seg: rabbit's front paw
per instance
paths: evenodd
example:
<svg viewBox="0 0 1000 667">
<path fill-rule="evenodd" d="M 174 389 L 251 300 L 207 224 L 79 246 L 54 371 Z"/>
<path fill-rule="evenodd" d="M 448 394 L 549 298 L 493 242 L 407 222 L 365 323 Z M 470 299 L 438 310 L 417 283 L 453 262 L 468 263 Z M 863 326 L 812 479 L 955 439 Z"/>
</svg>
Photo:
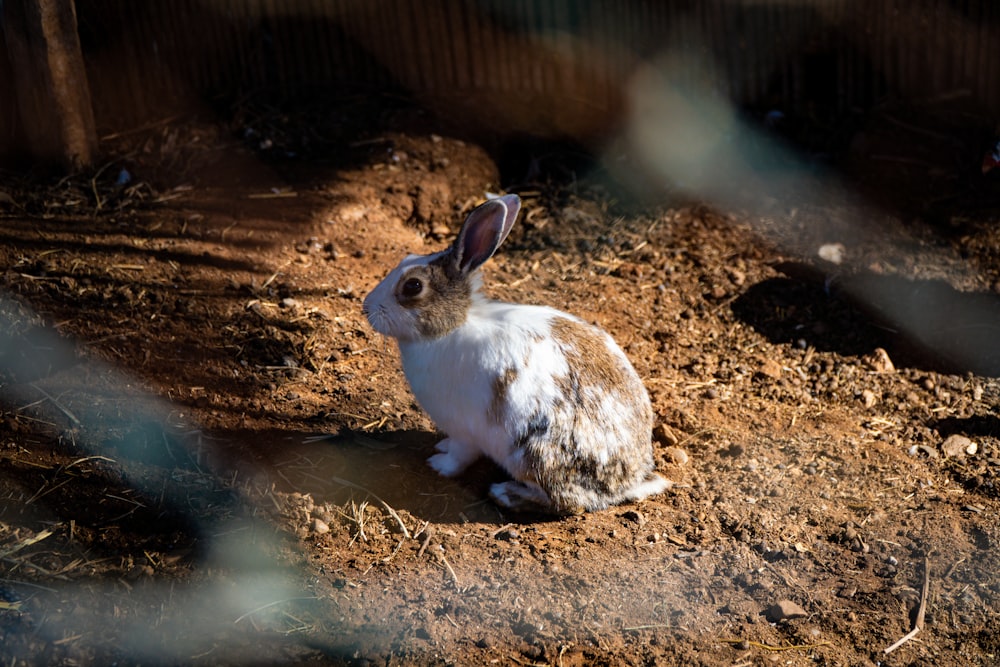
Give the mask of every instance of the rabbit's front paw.
<svg viewBox="0 0 1000 667">
<path fill-rule="evenodd" d="M 443 476 L 448 477 L 453 477 L 458 475 L 481 456 L 480 452 L 474 448 L 463 444 L 451 438 L 445 438 L 434 447 L 440 452 L 432 456 L 428 460 L 429 466 Z"/>
</svg>

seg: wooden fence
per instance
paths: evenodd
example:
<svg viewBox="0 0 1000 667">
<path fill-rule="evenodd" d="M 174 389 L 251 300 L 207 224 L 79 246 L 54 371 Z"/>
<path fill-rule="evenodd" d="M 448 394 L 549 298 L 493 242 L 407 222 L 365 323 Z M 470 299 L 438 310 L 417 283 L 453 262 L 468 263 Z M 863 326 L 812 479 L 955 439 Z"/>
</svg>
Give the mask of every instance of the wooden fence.
<svg viewBox="0 0 1000 667">
<path fill-rule="evenodd" d="M 915 102 L 960 99 L 1000 119 L 1000 3 L 986 0 L 474 0 L 76 0 L 81 47 L 98 127 L 105 133 L 168 115 L 187 104 L 233 101 L 240 95 L 264 90 L 292 96 L 320 89 L 383 90 L 391 88 L 413 95 L 438 113 L 472 118 L 499 131 L 585 139 L 606 131 L 620 118 L 627 83 L 638 65 L 669 56 L 679 73 L 743 106 L 780 109 L 792 115 L 821 107 L 834 113 L 867 108 L 889 92 Z M 9 95 L 0 96 L 0 153 L 20 135 Z M 0 86 L 8 90 L 16 63 L 0 62 Z"/>
</svg>

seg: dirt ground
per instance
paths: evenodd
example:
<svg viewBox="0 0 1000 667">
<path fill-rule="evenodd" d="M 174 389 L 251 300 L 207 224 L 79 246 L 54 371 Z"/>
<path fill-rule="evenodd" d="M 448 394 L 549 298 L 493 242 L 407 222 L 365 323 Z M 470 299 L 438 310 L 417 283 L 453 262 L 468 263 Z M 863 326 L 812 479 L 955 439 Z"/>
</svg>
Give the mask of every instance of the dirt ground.
<svg viewBox="0 0 1000 667">
<path fill-rule="evenodd" d="M 995 665 L 1000 651 L 999 377 L 1000 185 L 940 130 L 922 130 L 925 117 L 870 118 L 861 148 L 837 157 L 849 176 L 836 182 L 818 169 L 780 192 L 745 191 L 742 205 L 725 206 L 662 192 L 636 200 L 601 165 L 528 151 L 499 164 L 486 150 L 406 117 L 391 117 L 349 138 L 331 130 L 319 144 L 261 116 L 222 123 L 183 119 L 104 139 L 113 161 L 98 172 L 44 183 L 7 174 L 0 186 L 0 381 L 0 664 L 703 665 Z M 486 461 L 454 481 L 440 478 L 424 464 L 438 436 L 407 390 L 393 343 L 374 334 L 361 314 L 361 299 L 404 254 L 443 248 L 484 193 L 506 189 L 523 195 L 523 217 L 485 274 L 488 292 L 500 299 L 553 305 L 599 323 L 620 341 L 654 400 L 657 468 L 675 482 L 669 493 L 639 503 L 570 518 L 507 514 L 486 499 L 486 489 L 504 473 Z M 916 626 L 923 630 L 887 655 L 884 651 Z M 765 180 L 778 183 L 789 174 L 777 165 Z"/>
</svg>

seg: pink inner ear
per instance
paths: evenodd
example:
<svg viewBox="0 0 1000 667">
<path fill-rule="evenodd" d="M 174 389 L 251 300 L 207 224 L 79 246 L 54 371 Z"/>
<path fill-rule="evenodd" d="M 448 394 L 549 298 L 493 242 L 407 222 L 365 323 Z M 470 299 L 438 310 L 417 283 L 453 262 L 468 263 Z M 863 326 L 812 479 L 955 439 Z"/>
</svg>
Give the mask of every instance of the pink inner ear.
<svg viewBox="0 0 1000 667">
<path fill-rule="evenodd" d="M 463 232 L 461 242 L 461 259 L 460 268 L 465 271 L 470 271 L 476 268 L 491 257 L 501 241 L 504 223 L 504 215 L 506 208 L 502 203 L 488 203 L 482 207 L 486 211 L 475 211 L 472 215 L 478 217 L 468 220 L 466 228 Z"/>
</svg>

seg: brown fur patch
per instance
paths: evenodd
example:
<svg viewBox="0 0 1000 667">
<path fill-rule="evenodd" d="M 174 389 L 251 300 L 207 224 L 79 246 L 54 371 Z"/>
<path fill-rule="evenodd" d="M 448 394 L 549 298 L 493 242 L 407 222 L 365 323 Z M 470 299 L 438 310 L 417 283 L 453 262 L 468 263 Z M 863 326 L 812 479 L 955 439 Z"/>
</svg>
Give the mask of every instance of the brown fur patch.
<svg viewBox="0 0 1000 667">
<path fill-rule="evenodd" d="M 570 366 L 576 370 L 581 385 L 614 387 L 621 378 L 623 369 L 621 362 L 611 354 L 604 336 L 596 329 L 567 318 L 555 318 L 552 323 L 552 335 L 563 349 Z"/>
<path fill-rule="evenodd" d="M 565 509 L 572 506 L 580 490 L 587 490 L 614 502 L 616 497 L 641 480 L 653 467 L 651 440 L 652 410 L 641 381 L 627 360 L 616 353 L 614 345 L 600 329 L 568 318 L 555 318 L 552 323 L 552 335 L 566 356 L 571 372 L 556 381 L 573 407 L 556 411 L 561 418 L 551 425 L 550 442 L 560 448 L 559 453 L 539 450 L 536 455 L 547 460 L 547 467 L 540 485 L 547 490 L 555 506 Z M 617 453 L 604 463 L 599 462 L 593 447 L 599 445 L 592 440 L 585 445 L 577 440 L 580 427 L 585 432 L 595 428 L 604 432 L 597 437 L 607 439 L 606 445 Z M 602 396 L 616 397 L 627 408 L 611 422 L 601 422 L 600 400 Z"/>
<path fill-rule="evenodd" d="M 425 266 L 414 266 L 403 274 L 397 283 L 395 290 L 396 299 L 402 307 L 414 312 L 418 332 L 423 338 L 434 339 L 444 336 L 462 325 L 465 321 L 471 302 L 471 286 L 468 280 L 455 272 L 452 253 L 446 254 Z M 413 277 L 422 281 L 424 288 L 422 292 L 414 297 L 408 297 L 403 294 L 403 285 Z"/>
<path fill-rule="evenodd" d="M 518 374 L 516 368 L 508 368 L 501 374 L 495 377 L 492 384 L 492 396 L 488 416 L 494 423 L 501 424 L 504 418 L 505 406 L 508 392 L 510 387 L 516 380 Z"/>
</svg>

